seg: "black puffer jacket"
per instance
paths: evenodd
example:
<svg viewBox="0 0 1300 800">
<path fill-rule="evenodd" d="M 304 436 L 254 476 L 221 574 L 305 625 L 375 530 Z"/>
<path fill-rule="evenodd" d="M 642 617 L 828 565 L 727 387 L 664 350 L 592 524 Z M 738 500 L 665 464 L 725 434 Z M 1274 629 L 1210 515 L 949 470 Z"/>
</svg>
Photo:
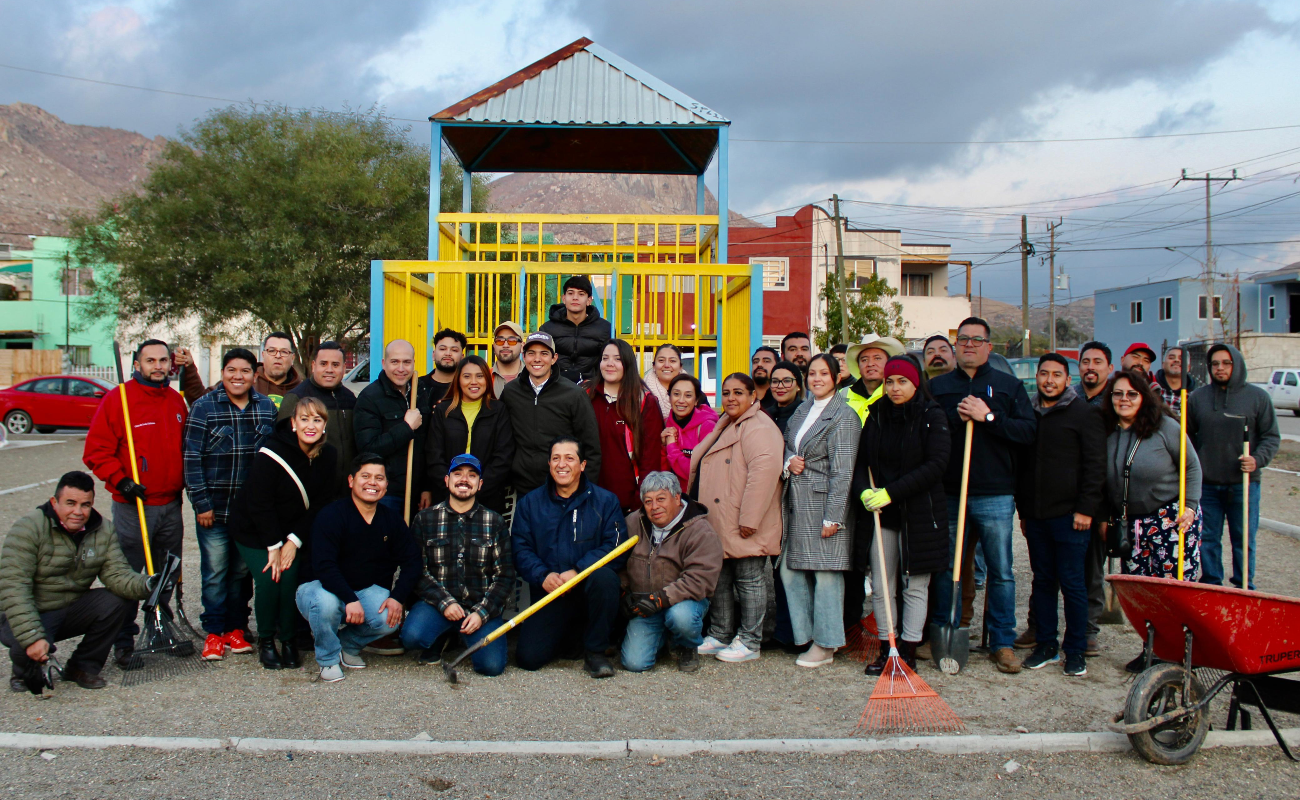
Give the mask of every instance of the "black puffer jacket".
<svg viewBox="0 0 1300 800">
<path fill-rule="evenodd" d="M 577 326 L 569 320 L 564 304 L 560 303 L 551 306 L 548 321 L 542 324 L 540 330 L 551 335 L 555 342 L 558 359 L 556 367 L 561 375 L 576 383 L 592 379 L 596 373 L 604 349 L 612 337 L 610 321 L 603 319 L 595 305 L 587 306 L 587 317 Z"/>
<path fill-rule="evenodd" d="M 421 492 L 428 489 L 424 482 L 424 470 L 417 469 L 424 461 L 423 448 L 426 436 L 419 435 L 406 424 L 404 417 L 409 407 L 409 393 L 396 387 L 382 371 L 377 380 L 365 387 L 359 396 L 355 407 L 354 428 L 357 453 L 374 453 L 385 458 L 389 495 L 400 496 L 405 489 L 407 444 L 415 440 L 413 463 L 417 467 L 412 478 L 411 495 L 417 499 Z M 429 396 L 433 389 L 432 381 L 422 376 L 417 382 L 416 408 L 422 412 L 423 418 L 421 425 L 427 425 L 430 412 Z"/>
<path fill-rule="evenodd" d="M 429 420 L 425 448 L 427 471 L 426 484 L 433 493 L 433 503 L 440 503 L 448 497 L 445 479 L 451 459 L 466 452 L 467 439 L 470 444 L 469 452 L 479 460 L 482 466 L 483 487 L 478 496 L 478 502 L 499 514 L 505 514 L 505 500 L 510 483 L 515 444 L 509 412 L 502 400 L 489 401 L 485 398 L 473 425 L 473 437 L 469 435 L 468 423 L 460 406 L 448 412 L 450 401 L 444 400 L 435 405 Z"/>
<path fill-rule="evenodd" d="M 860 504 L 860 494 L 871 486 L 868 469 L 877 487 L 888 491 L 891 501 L 881 512 L 882 525 L 901 531 L 901 569 L 908 574 L 923 574 L 941 571 L 949 565 L 949 521 L 943 480 L 951 449 L 951 440 L 947 417 L 939 404 L 918 396 L 898 407 L 884 397 L 875 404 L 863 427 L 851 491 L 851 502 Z M 866 571 L 870 562 L 870 548 L 874 547 L 874 521 L 871 512 L 857 513 L 853 557 L 855 570 Z"/>
</svg>

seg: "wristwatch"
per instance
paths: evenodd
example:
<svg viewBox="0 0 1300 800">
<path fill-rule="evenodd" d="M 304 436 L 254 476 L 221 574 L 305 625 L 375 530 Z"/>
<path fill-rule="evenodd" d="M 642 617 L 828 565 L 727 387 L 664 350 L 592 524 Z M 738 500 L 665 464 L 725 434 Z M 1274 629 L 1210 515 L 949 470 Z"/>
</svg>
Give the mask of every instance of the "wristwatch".
<svg viewBox="0 0 1300 800">
<path fill-rule="evenodd" d="M 984 421 L 988 423 L 992 423 L 995 417 L 993 412 L 989 411 L 985 416 Z"/>
</svg>

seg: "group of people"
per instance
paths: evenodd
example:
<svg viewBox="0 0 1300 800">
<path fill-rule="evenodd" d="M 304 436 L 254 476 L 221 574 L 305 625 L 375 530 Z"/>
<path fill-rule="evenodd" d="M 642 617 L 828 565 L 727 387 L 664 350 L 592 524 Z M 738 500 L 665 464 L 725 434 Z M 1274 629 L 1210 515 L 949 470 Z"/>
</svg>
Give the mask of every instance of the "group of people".
<svg viewBox="0 0 1300 800">
<path fill-rule="evenodd" d="M 1107 557 L 1121 557 L 1124 572 L 1174 577 L 1181 532 L 1186 579 L 1222 582 L 1221 527 L 1228 518 L 1236 583 L 1240 583 L 1242 472 L 1250 475 L 1253 538 L 1260 471 L 1276 451 L 1279 437 L 1269 397 L 1247 383 L 1241 354 L 1226 344 L 1209 349 L 1210 380 L 1179 407 L 1185 352 L 1171 347 L 1154 376 L 1152 349 L 1134 344 L 1115 371 L 1107 345 L 1093 341 L 1080 350 L 1080 384 L 1071 386 L 1070 362 L 1054 352 L 1040 358 L 1033 398 L 1014 375 L 994 369 L 989 325 L 974 316 L 912 354 L 895 338 L 874 336 L 820 354 L 800 331 L 753 352 L 750 372 L 727 375 L 711 399 L 671 343 L 658 347 L 649 364 L 600 317 L 588 278 L 573 275 L 537 332 L 503 321 L 493 334 L 491 363 L 469 351 L 465 334 L 447 329 L 432 336 L 433 370 L 417 376 L 414 344 L 388 341 L 378 377 L 356 396 L 343 385 L 344 351 L 334 342 L 321 342 L 299 376 L 291 338 L 277 331 L 264 339 L 260 357 L 241 347 L 224 353 L 219 383 L 204 388 L 188 354 L 151 339 L 135 350 L 131 379 L 105 396 L 87 437 L 84 461 L 114 496 L 111 521 L 93 512 L 94 480 L 81 471 L 64 475 L 50 501 L 15 525 L 0 555 L 0 638 L 10 649 L 16 682 L 41 664 L 61 638 L 85 635 L 64 675 L 93 688 L 110 653 L 123 670 L 134 666 L 135 604 L 149 593 L 136 501 L 141 500 L 155 558 L 182 549 L 181 491 L 188 491 L 199 535 L 205 660 L 255 652 L 268 670 L 301 666 L 299 648 L 310 642 L 322 682 L 367 666 L 362 655 L 416 652 L 421 663 L 437 663 L 446 646 L 475 646 L 473 669 L 498 676 L 508 665 L 504 615 L 563 587 L 565 593 L 518 627 L 513 663 L 527 670 L 578 657 L 594 678 L 650 669 L 668 646 L 680 671 L 695 671 L 703 654 L 731 664 L 758 659 L 765 647 L 782 646 L 806 669 L 829 665 L 852 629 L 873 611 L 881 640 L 889 638 L 884 593 L 897 598 L 892 622 L 904 660 L 927 659 L 926 622 L 950 623 L 959 487 L 967 486 L 960 623 L 972 618 L 977 554 L 984 563 L 990 657 L 1003 673 L 1064 661 L 1065 673 L 1082 676 L 1093 653 Z M 1012 528 L 1017 511 L 1034 575 L 1028 627 L 1017 637 Z M 1178 412 L 1187 414 L 1187 475 L 1180 512 Z M 630 551 L 590 571 L 631 535 L 640 537 Z M 1064 637 L 1058 636 L 1058 596 L 1064 604 Z M 169 386 L 178 368 L 184 396 Z M 1251 456 L 1241 456 L 1243 421 Z M 868 675 L 884 668 L 885 648 Z"/>
</svg>

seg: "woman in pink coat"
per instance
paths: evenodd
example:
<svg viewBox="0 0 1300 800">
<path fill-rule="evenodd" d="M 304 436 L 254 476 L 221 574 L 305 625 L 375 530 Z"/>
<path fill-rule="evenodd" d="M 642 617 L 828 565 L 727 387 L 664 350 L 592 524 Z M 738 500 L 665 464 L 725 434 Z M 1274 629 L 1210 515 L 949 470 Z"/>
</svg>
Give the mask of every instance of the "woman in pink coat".
<svg viewBox="0 0 1300 800">
<path fill-rule="evenodd" d="M 686 373 L 681 373 L 672 378 L 668 386 L 670 413 L 666 420 L 663 436 L 666 457 L 670 468 L 684 483 L 688 480 L 692 453 L 695 447 L 712 432 L 718 421 L 718 414 L 708 403 L 696 378 Z"/>
</svg>

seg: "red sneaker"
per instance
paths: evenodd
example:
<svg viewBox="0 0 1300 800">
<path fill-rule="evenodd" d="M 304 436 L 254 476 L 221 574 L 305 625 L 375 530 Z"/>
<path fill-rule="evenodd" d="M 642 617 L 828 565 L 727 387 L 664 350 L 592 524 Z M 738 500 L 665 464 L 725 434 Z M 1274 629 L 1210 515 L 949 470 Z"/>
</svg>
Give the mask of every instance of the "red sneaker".
<svg viewBox="0 0 1300 800">
<path fill-rule="evenodd" d="M 221 637 L 227 644 L 230 648 L 233 654 L 246 654 L 254 652 L 254 647 L 245 638 L 242 630 L 237 629 L 226 633 Z"/>
<path fill-rule="evenodd" d="M 227 643 L 224 638 L 215 634 L 209 634 L 206 638 L 204 647 L 201 656 L 203 660 L 212 661 L 224 659 Z"/>
</svg>

